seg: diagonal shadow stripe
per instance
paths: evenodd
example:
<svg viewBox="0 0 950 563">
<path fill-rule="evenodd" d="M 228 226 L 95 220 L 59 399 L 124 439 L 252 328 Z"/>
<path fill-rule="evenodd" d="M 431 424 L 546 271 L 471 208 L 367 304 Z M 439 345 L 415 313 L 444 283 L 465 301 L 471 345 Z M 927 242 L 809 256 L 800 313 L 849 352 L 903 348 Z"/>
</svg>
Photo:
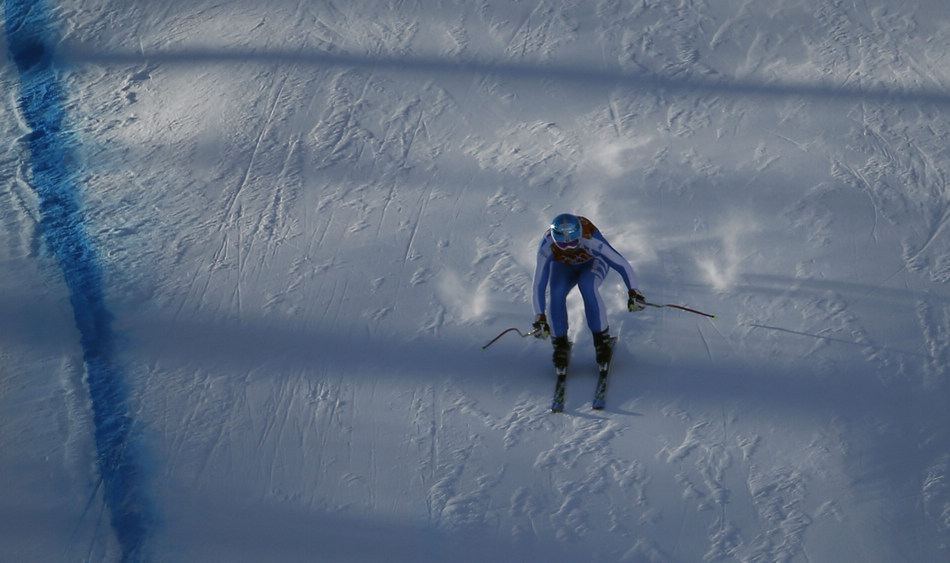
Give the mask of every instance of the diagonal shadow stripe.
<svg viewBox="0 0 950 563">
<path fill-rule="evenodd" d="M 661 91 L 709 96 L 726 95 L 745 97 L 781 98 L 798 97 L 831 101 L 885 103 L 922 103 L 950 107 L 950 90 L 935 87 L 911 89 L 888 85 L 870 86 L 855 86 L 839 84 L 829 78 L 817 76 L 814 81 L 800 83 L 731 78 L 727 76 L 667 76 L 645 72 L 626 72 L 621 69 L 599 68 L 588 66 L 517 61 L 337 53 L 301 50 L 230 48 L 187 48 L 138 52 L 115 50 L 105 51 L 86 45 L 75 45 L 56 60 L 63 64 L 98 64 L 102 65 L 157 64 L 192 65 L 225 64 L 289 64 L 306 67 L 328 67 L 361 68 L 378 72 L 418 73 L 429 75 L 474 75 L 493 74 L 515 81 L 554 81 L 562 84 L 571 83 L 587 87 L 624 88 L 634 91 Z"/>
</svg>

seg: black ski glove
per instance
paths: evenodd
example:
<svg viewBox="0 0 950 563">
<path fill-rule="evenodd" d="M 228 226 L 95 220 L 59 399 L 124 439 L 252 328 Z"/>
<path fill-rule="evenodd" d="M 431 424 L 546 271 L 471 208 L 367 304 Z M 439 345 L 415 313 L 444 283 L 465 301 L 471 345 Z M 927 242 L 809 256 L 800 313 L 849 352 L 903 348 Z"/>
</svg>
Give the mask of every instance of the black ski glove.
<svg viewBox="0 0 950 563">
<path fill-rule="evenodd" d="M 636 312 L 644 310 L 647 307 L 645 297 L 636 289 L 629 289 L 628 300 L 628 310 L 631 312 Z"/>
<path fill-rule="evenodd" d="M 545 339 L 549 337 L 550 333 L 550 328 L 546 320 L 546 316 L 542 313 L 537 316 L 532 326 L 534 330 L 534 336 L 537 338 Z"/>
</svg>

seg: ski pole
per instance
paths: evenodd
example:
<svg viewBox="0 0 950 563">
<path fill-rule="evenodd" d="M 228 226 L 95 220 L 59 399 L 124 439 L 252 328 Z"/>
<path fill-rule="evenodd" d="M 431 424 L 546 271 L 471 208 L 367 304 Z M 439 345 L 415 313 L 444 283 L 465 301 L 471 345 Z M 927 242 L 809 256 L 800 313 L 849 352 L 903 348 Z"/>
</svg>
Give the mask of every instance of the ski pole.
<svg viewBox="0 0 950 563">
<path fill-rule="evenodd" d="M 522 333 L 517 327 L 513 327 L 503 331 L 497 336 L 485 345 L 481 347 L 483 351 L 493 344 L 503 336 L 508 333 L 513 331 L 518 333 L 522 338 L 525 338 L 537 334 L 539 330 L 537 328 L 527 333 Z"/>
<path fill-rule="evenodd" d="M 645 301 L 645 305 L 657 308 L 673 308 L 696 314 L 711 318 L 716 318 L 716 315 L 707 313 L 679 305 L 671 304 L 662 305 L 646 302 Z"/>
</svg>

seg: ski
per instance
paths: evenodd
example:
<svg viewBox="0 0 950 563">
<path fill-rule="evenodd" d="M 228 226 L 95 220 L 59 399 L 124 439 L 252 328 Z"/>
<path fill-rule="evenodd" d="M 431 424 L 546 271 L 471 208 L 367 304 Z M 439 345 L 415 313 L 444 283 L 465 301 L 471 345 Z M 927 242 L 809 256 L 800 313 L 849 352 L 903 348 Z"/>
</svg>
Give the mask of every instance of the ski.
<svg viewBox="0 0 950 563">
<path fill-rule="evenodd" d="M 565 337 L 554 338 L 554 355 L 556 379 L 556 385 L 551 410 L 555 413 L 563 412 L 565 404 L 566 382 L 570 352 L 572 345 Z"/>
<path fill-rule="evenodd" d="M 559 413 L 563 412 L 565 403 L 567 368 L 558 368 L 556 371 L 557 378 L 551 410 L 554 413 Z"/>
<path fill-rule="evenodd" d="M 611 362 L 608 362 L 598 365 L 599 373 L 592 404 L 592 410 L 601 410 L 605 408 L 606 404 L 606 397 L 608 380 Z M 611 350 L 617 342 L 617 337 L 613 337 L 610 342 Z"/>
<path fill-rule="evenodd" d="M 605 408 L 606 404 L 607 385 L 609 372 L 610 363 L 609 362 L 599 366 L 599 374 L 592 404 L 592 410 L 601 410 Z"/>
<path fill-rule="evenodd" d="M 606 363 L 598 365 L 599 373 L 596 387 L 592 404 L 592 409 L 597 410 L 601 410 L 605 408 L 606 404 L 606 395 L 611 361 Z M 556 381 L 551 410 L 554 413 L 562 413 L 565 407 L 567 367 L 562 368 L 556 368 Z M 617 337 L 612 337 L 609 342 L 612 350 L 617 341 Z"/>
</svg>

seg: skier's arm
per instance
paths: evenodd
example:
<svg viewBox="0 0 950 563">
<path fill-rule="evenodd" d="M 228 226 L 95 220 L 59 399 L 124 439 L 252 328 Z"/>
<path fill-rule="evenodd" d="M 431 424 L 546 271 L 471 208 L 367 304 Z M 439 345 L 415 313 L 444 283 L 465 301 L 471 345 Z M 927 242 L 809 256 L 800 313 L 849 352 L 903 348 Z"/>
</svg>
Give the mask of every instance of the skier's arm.
<svg viewBox="0 0 950 563">
<path fill-rule="evenodd" d="M 593 233 L 593 250 L 598 254 L 614 269 L 621 275 L 628 290 L 637 289 L 639 286 L 637 274 L 632 266 L 617 250 L 613 248 L 602 234 L 598 230 Z"/>
<path fill-rule="evenodd" d="M 541 245 L 538 250 L 536 268 L 534 276 L 533 293 L 533 298 L 532 302 L 535 315 L 544 314 L 546 307 L 546 293 L 550 272 L 550 265 L 553 255 L 549 249 L 549 245 L 546 240 L 542 240 Z"/>
</svg>

